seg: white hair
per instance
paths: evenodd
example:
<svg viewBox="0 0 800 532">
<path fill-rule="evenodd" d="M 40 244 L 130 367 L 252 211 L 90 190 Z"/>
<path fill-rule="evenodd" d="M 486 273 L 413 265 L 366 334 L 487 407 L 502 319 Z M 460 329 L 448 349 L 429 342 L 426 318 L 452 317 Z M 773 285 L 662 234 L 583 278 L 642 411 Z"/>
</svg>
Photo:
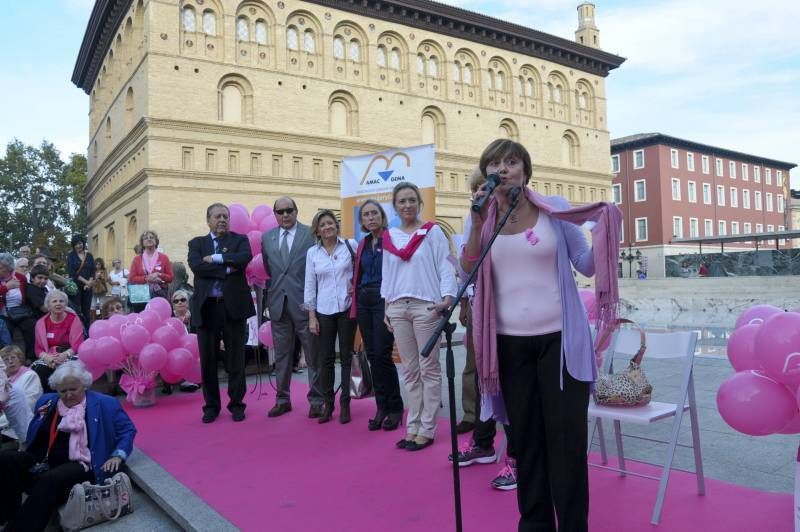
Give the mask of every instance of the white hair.
<svg viewBox="0 0 800 532">
<path fill-rule="evenodd" d="M 57 389 L 65 378 L 73 377 L 79 380 L 84 387 L 88 389 L 91 385 L 93 381 L 92 374 L 88 371 L 83 363 L 77 360 L 72 360 L 61 364 L 48 379 L 48 383 L 52 389 Z"/>
<path fill-rule="evenodd" d="M 63 291 L 56 289 L 49 291 L 45 297 L 44 304 L 45 307 L 48 307 L 53 297 L 59 296 L 63 298 L 66 304 L 68 301 L 68 297 Z"/>
<path fill-rule="evenodd" d="M 15 260 L 13 256 L 9 253 L 5 252 L 0 252 L 0 264 L 4 265 L 10 270 L 15 270 Z"/>
</svg>

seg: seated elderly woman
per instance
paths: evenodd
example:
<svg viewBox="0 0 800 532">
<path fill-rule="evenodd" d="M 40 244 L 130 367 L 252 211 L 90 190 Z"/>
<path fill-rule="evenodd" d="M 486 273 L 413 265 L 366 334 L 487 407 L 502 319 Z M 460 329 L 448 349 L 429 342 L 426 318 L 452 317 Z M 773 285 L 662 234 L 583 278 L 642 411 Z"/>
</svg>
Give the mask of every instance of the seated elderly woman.
<svg viewBox="0 0 800 532">
<path fill-rule="evenodd" d="M 19 388 L 13 387 L 8 378 L 6 371 L 6 366 L 4 360 L 0 357 L 0 427 L 3 427 L 4 431 L 9 430 L 16 436 L 16 434 L 24 434 L 32 418 L 32 410 L 26 403 L 25 398 L 22 392 Z M 20 450 L 24 450 L 24 443 L 20 442 L 18 446 Z M 3 438 L 4 444 L 7 438 Z"/>
<path fill-rule="evenodd" d="M 69 361 L 59 366 L 50 378 L 50 385 L 58 392 L 43 395 L 37 402 L 34 417 L 28 429 L 26 452 L 3 451 L 0 455 L 0 524 L 6 523 L 5 531 L 28 530 L 44 530 L 55 511 L 66 501 L 73 485 L 86 481 L 100 483 L 117 472 L 132 451 L 136 428 L 117 400 L 111 397 L 87 390 L 93 377 L 80 361 Z M 22 503 L 22 492 L 28 493 L 27 499 Z"/>
<path fill-rule="evenodd" d="M 43 392 L 38 375 L 24 366 L 25 358 L 23 351 L 18 346 L 6 346 L 0 350 L 0 361 L 5 367 L 4 373 L 9 386 L 15 395 L 19 396 L 22 408 L 28 413 L 20 431 L 20 425 L 16 425 L 9 415 L 11 408 L 7 409 L 0 417 L 0 430 L 5 438 L 17 440 L 23 445 L 25 438 L 25 434 L 36 402 Z"/>
<path fill-rule="evenodd" d="M 47 381 L 57 367 L 71 358 L 76 358 L 78 349 L 84 339 L 83 332 L 83 326 L 80 319 L 68 306 L 68 299 L 64 291 L 54 290 L 48 293 L 45 299 L 45 305 L 48 309 L 49 313 L 38 320 L 35 327 L 35 349 L 38 359 L 31 367 L 39 376 L 44 392 L 52 392 Z"/>
</svg>

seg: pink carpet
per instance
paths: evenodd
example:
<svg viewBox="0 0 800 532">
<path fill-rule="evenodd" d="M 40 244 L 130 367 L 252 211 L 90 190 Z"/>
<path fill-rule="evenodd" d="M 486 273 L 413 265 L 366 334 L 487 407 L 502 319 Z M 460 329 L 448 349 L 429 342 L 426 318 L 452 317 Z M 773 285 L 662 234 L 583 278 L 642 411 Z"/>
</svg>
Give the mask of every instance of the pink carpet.
<svg viewBox="0 0 800 532">
<path fill-rule="evenodd" d="M 145 409 L 127 408 L 139 431 L 135 443 L 139 448 L 241 530 L 322 531 L 415 531 L 419 532 L 454 530 L 451 468 L 446 458 L 449 452 L 448 422 L 442 419 L 434 446 L 416 453 L 394 449 L 394 444 L 405 432 L 368 432 L 365 424 L 374 411 L 374 400 L 352 401 L 353 423 L 341 426 L 336 420 L 323 426 L 307 418 L 306 387 L 296 381 L 292 385 L 293 412 L 276 419 L 267 419 L 266 412 L 274 402 L 274 391 L 258 400 L 248 394 L 247 420 L 235 425 L 225 410 L 214 424 L 201 424 L 201 393 L 159 397 L 157 406 Z M 697 496 L 694 475 L 673 472 L 659 528 L 649 524 L 658 482 L 631 477 L 621 478 L 616 473 L 590 469 L 590 531 L 745 531 L 780 532 L 792 530 L 793 504 L 791 495 L 773 494 L 707 479 L 707 496 Z M 488 485 L 500 468 L 495 465 L 477 465 L 461 470 L 464 530 L 478 532 L 515 531 L 517 519 L 516 492 L 498 492 Z"/>
</svg>

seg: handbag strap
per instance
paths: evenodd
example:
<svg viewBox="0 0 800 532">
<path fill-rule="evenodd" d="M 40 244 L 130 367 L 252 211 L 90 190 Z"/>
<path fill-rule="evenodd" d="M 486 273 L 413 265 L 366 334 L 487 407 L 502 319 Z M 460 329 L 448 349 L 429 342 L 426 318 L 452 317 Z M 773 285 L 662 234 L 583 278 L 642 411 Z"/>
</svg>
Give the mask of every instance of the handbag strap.
<svg viewBox="0 0 800 532">
<path fill-rule="evenodd" d="M 117 506 L 116 511 L 113 517 L 111 516 L 107 516 L 109 520 L 115 520 L 119 518 L 121 514 L 123 509 L 123 505 L 121 501 L 120 490 L 120 485 L 123 484 L 123 479 L 117 474 L 111 479 L 112 484 L 113 483 L 112 487 L 116 495 L 115 500 L 116 498 Z"/>
<path fill-rule="evenodd" d="M 606 341 L 612 330 L 616 330 L 620 325 L 625 324 L 631 325 L 638 330 L 640 337 L 640 347 L 635 354 L 631 361 L 637 364 L 641 364 L 646 348 L 646 336 L 644 330 L 634 321 L 624 318 L 617 318 L 614 329 L 608 329 L 596 344 L 598 346 L 603 345 Z"/>
</svg>

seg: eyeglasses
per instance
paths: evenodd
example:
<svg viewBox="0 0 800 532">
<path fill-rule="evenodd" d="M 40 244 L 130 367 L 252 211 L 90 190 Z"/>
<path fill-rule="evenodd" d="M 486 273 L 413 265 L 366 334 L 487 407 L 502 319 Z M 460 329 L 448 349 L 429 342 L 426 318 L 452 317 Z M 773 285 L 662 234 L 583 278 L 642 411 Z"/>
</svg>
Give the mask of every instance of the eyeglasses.
<svg viewBox="0 0 800 532">
<path fill-rule="evenodd" d="M 173 299 L 173 303 L 183 303 L 187 302 L 187 299 L 185 298 L 175 298 L 177 299 Z"/>
<path fill-rule="evenodd" d="M 292 214 L 295 210 L 294 208 L 286 208 L 284 209 L 278 209 L 274 210 L 275 214 L 283 216 L 284 215 Z"/>
</svg>

